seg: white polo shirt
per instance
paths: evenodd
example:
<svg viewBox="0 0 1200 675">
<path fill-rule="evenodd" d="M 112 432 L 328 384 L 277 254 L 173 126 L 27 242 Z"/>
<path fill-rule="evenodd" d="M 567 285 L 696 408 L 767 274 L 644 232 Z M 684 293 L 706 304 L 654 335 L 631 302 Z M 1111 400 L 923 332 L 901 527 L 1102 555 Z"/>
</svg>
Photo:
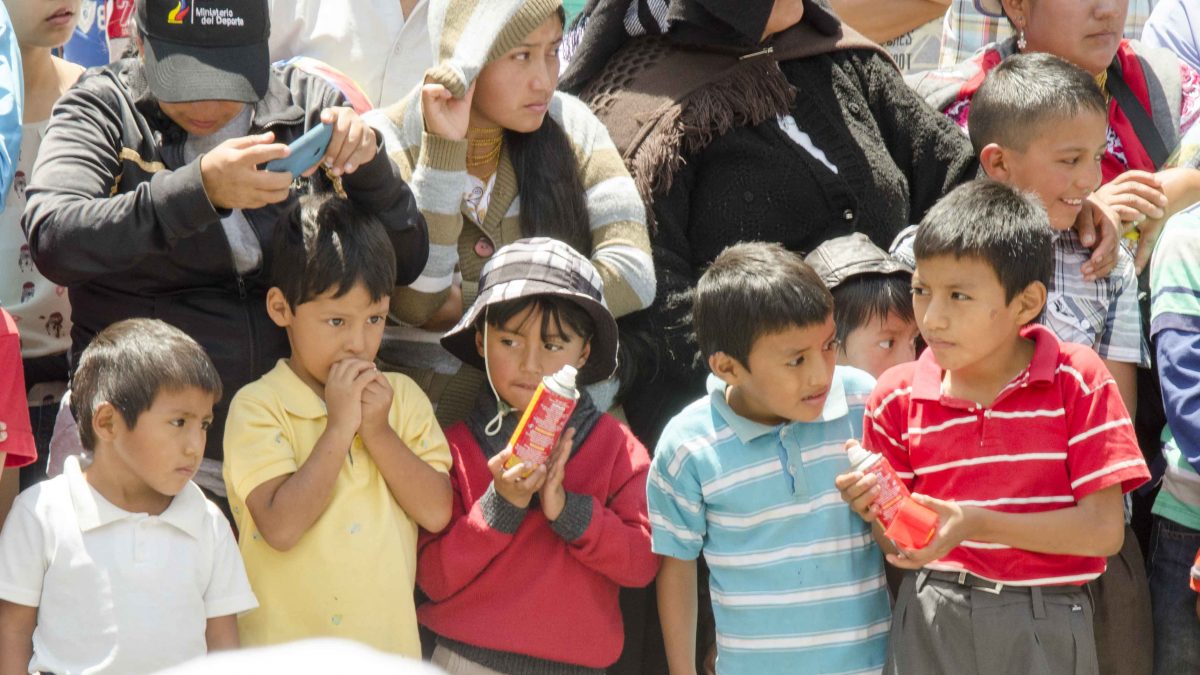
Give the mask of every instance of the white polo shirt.
<svg viewBox="0 0 1200 675">
<path fill-rule="evenodd" d="M 76 457 L 70 457 L 62 475 L 31 488 L 17 498 L 0 535 L 0 600 L 39 608 L 29 672 L 134 674 L 153 672 L 207 653 L 205 634 L 207 619 L 239 613 L 257 607 L 227 519 L 191 482 L 160 516 L 126 512 L 106 500 L 86 482 Z"/>
</svg>

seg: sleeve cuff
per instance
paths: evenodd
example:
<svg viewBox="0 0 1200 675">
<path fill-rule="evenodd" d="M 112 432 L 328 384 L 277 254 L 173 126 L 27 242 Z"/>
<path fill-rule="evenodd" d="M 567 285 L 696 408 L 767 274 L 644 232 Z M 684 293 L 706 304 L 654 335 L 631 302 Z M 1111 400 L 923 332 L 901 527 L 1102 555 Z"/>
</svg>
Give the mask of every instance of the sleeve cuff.
<svg viewBox="0 0 1200 675">
<path fill-rule="evenodd" d="M 419 164 L 443 171 L 466 171 L 467 140 L 456 141 L 425 132 L 422 136 Z"/>
<path fill-rule="evenodd" d="M 259 604 L 256 597 L 253 593 L 247 592 L 232 597 L 213 600 L 206 600 L 206 618 L 213 618 L 231 615 L 237 615 L 258 608 Z"/>
<path fill-rule="evenodd" d="M 551 528 L 562 538 L 569 543 L 581 538 L 592 521 L 593 511 L 593 500 L 591 496 L 567 492 L 565 505 L 557 520 L 550 523 Z"/>
<path fill-rule="evenodd" d="M 480 499 L 479 504 L 483 516 L 489 527 L 502 533 L 510 535 L 515 534 L 525 517 L 527 512 L 526 508 L 517 507 L 506 500 L 496 492 L 493 482 Z"/>
<path fill-rule="evenodd" d="M 219 221 L 221 217 L 220 211 L 211 203 L 204 187 L 200 167 L 200 158 L 174 171 L 161 171 L 151 176 L 150 187 L 155 213 L 170 237 L 175 240 L 184 239 Z"/>
</svg>

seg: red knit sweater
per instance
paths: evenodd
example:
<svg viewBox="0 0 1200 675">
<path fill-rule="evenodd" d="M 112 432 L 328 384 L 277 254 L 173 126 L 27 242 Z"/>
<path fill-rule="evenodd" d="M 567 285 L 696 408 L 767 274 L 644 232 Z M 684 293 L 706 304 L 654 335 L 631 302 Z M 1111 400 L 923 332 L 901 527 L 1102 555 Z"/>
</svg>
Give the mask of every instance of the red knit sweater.
<svg viewBox="0 0 1200 675">
<path fill-rule="evenodd" d="M 531 507 L 513 535 L 490 527 L 478 502 L 493 481 L 483 451 L 466 425 L 458 422 L 446 432 L 453 458 L 454 503 L 450 524 L 437 535 L 422 534 L 416 581 L 432 600 L 418 608 L 419 621 L 437 634 L 472 645 L 600 669 L 617 661 L 623 645 L 623 630 L 617 595 L 620 586 L 638 587 L 648 585 L 658 570 L 658 558 L 652 552 L 645 491 L 650 458 L 645 448 L 626 427 L 607 414 L 602 416 L 566 465 L 564 483 L 565 492 L 588 496 L 592 499 L 592 518 L 581 536 L 569 543 L 552 529 L 539 507 Z"/>
</svg>

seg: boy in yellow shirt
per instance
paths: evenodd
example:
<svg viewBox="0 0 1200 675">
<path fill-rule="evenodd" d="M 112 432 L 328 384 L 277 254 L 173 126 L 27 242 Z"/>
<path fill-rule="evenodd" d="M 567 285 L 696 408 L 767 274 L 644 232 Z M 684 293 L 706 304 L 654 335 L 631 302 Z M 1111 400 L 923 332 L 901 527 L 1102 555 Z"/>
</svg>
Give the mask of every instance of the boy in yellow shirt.
<svg viewBox="0 0 1200 675">
<path fill-rule="evenodd" d="M 373 363 L 383 335 L 390 294 L 397 281 L 394 252 L 379 220 L 343 199 L 326 195 L 307 198 L 277 227 L 272 286 L 267 296 L 268 315 L 288 332 L 292 356 L 238 393 L 231 404 L 225 438 L 224 476 L 233 513 L 240 531 L 240 547 L 261 607 L 238 618 L 243 645 L 263 645 L 316 636 L 344 637 L 407 656 L 420 657 L 413 597 L 417 526 L 436 533 L 448 522 L 451 506 L 450 453 L 427 398 L 413 381 L 403 375 L 378 372 Z"/>
</svg>

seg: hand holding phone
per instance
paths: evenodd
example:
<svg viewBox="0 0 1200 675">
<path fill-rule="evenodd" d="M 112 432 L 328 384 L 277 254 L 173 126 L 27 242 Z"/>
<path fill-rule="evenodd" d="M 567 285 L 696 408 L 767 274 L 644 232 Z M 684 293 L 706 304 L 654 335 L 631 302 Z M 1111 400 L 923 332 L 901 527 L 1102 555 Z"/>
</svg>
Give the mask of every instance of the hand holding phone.
<svg viewBox="0 0 1200 675">
<path fill-rule="evenodd" d="M 266 163 L 265 170 L 275 172 L 287 172 L 291 174 L 293 179 L 299 176 L 319 162 L 326 152 L 333 133 L 333 125 L 324 123 L 311 129 L 289 145 L 289 156 Z"/>
<path fill-rule="evenodd" d="M 283 158 L 288 146 L 276 142 L 272 132 L 226 140 L 212 150 L 202 155 L 199 161 L 201 178 L 205 192 L 211 204 L 217 209 L 253 209 L 287 200 L 293 180 L 291 173 L 262 171 L 261 167 L 266 163 Z"/>
</svg>

